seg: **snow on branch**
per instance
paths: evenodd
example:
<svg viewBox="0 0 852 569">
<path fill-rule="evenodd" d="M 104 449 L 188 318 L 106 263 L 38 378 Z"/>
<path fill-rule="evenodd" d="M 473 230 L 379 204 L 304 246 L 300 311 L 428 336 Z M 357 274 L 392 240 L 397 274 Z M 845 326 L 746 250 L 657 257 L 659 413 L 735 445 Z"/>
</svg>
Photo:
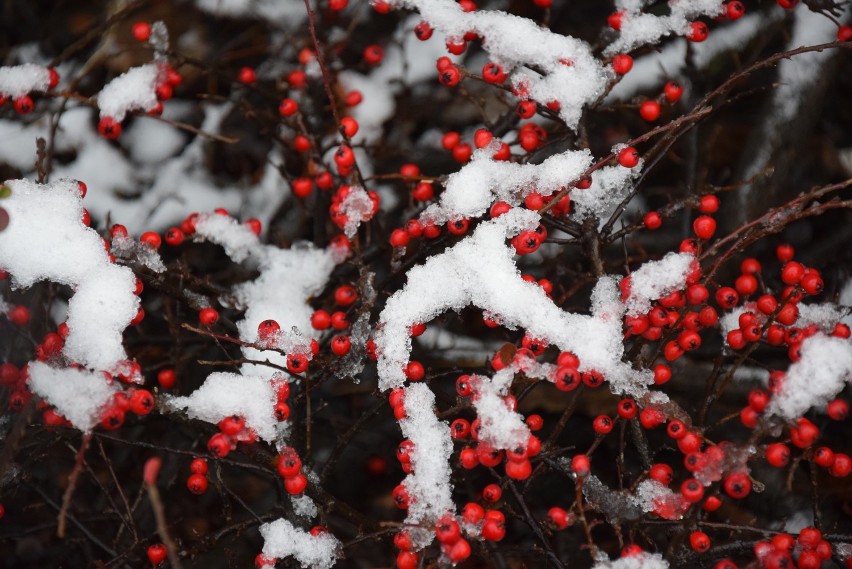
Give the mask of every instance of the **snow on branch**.
<svg viewBox="0 0 852 569">
<path fill-rule="evenodd" d="M 473 160 L 458 171 L 450 175 L 438 202 L 425 209 L 421 216 L 422 220 L 437 224 L 443 224 L 454 219 L 479 217 L 487 211 L 494 201 L 503 201 L 513 206 L 521 203 L 527 194 L 536 192 L 546 197 L 561 190 L 565 185 L 578 180 L 586 169 L 591 166 L 593 158 L 589 150 L 569 151 L 549 157 L 540 164 L 523 164 L 492 160 L 493 150 L 489 146 L 474 153 Z"/>
<path fill-rule="evenodd" d="M 272 522 L 261 525 L 259 530 L 264 540 L 263 553 L 265 557 L 278 559 L 292 557 L 304 568 L 317 569 L 330 569 L 336 562 L 342 545 L 334 536 L 327 532 L 321 532 L 315 535 L 297 528 L 285 519 L 281 518 Z"/>
<path fill-rule="evenodd" d="M 12 190 L 12 195 L 2 203 L 10 218 L 9 226 L 0 235 L 0 267 L 10 272 L 15 287 L 28 287 L 39 281 L 46 280 L 70 286 L 75 290 L 69 302 L 67 323 L 70 329 L 62 352 L 68 359 L 94 369 L 110 371 L 127 358 L 122 342 L 122 333 L 138 312 L 139 300 L 134 294 L 137 279 L 129 268 L 118 266 L 110 262 L 103 240 L 96 231 L 82 224 L 83 209 L 78 182 L 63 179 L 44 185 L 26 180 L 14 180 L 6 183 Z"/>
<path fill-rule="evenodd" d="M 690 34 L 692 21 L 701 16 L 714 17 L 721 15 L 725 10 L 723 1 L 717 0 L 675 0 L 669 2 L 670 14 L 662 16 L 641 12 L 642 4 L 631 0 L 620 0 L 615 3 L 618 10 L 622 13 L 619 37 L 605 49 L 604 53 L 609 56 L 630 51 L 640 46 L 658 43 L 663 37 L 673 34 L 686 36 Z"/>
<path fill-rule="evenodd" d="M 452 499 L 451 470 L 449 462 L 453 447 L 449 426 L 446 422 L 438 420 L 434 413 L 435 397 L 427 385 L 420 383 L 411 385 L 405 389 L 404 398 L 405 417 L 399 421 L 404 436 L 414 444 L 410 455 L 413 472 L 406 477 L 403 483 L 409 495 L 409 504 L 406 523 L 432 525 L 446 513 L 454 510 L 454 503 Z"/>
<path fill-rule="evenodd" d="M 273 245 L 263 245 L 249 228 L 225 214 L 204 214 L 196 222 L 196 232 L 199 237 L 222 246 L 230 258 L 237 262 L 251 261 L 260 271 L 258 278 L 235 287 L 234 294 L 245 310 L 244 316 L 237 324 L 240 340 L 251 343 L 258 342 L 258 325 L 265 320 L 275 320 L 282 329 L 265 343 L 279 350 L 311 359 L 310 341 L 312 309 L 306 300 L 324 288 L 336 263 L 343 259 L 334 248 L 318 249 L 309 244 L 299 243 L 287 250 Z M 201 387 L 189 396 L 170 398 L 168 404 L 173 409 L 185 410 L 189 416 L 212 423 L 234 414 L 244 417 L 248 427 L 264 440 L 277 442 L 287 430 L 286 424 L 279 422 L 274 413 L 276 401 L 275 380 L 271 376 L 269 367 L 257 364 L 244 364 L 239 373 L 214 373 L 209 376 Z M 243 346 L 243 356 L 248 360 L 266 361 L 279 366 L 287 365 L 286 357 L 278 351 L 262 350 L 252 346 Z"/>
<path fill-rule="evenodd" d="M 121 122 L 128 112 L 139 110 L 146 112 L 153 110 L 159 105 L 156 90 L 157 86 L 163 81 L 165 72 L 162 65 L 157 63 L 151 63 L 132 68 L 106 84 L 97 97 L 97 101 L 101 118 L 108 117 Z"/>
<path fill-rule="evenodd" d="M 801 347 L 801 359 L 790 366 L 787 372 L 780 391 L 772 398 L 767 411 L 791 420 L 799 418 L 811 408 L 824 405 L 844 388 L 845 383 L 852 378 L 852 344 L 846 339 L 824 335 L 820 333 L 805 339 Z"/>
<path fill-rule="evenodd" d="M 511 79 L 517 91 L 527 97 L 543 104 L 553 101 L 559 102 L 559 115 L 570 128 L 576 128 L 584 107 L 601 97 L 612 73 L 595 58 L 589 45 L 581 40 L 553 33 L 528 19 L 503 12 L 478 10 L 466 13 L 455 0 L 396 0 L 392 4 L 417 9 L 430 26 L 443 33 L 451 40 L 460 40 L 467 32 L 475 32 L 482 40 L 482 46 L 494 62 L 513 72 Z"/>
<path fill-rule="evenodd" d="M 56 368 L 39 361 L 29 362 L 28 370 L 29 374 L 28 383 L 29 388 L 48 402 L 77 429 L 88 432 L 98 424 L 102 411 L 112 400 L 118 389 L 115 384 L 106 380 L 103 372 L 90 372 L 85 370 L 70 368 Z"/>
<path fill-rule="evenodd" d="M 640 552 L 611 561 L 607 559 L 605 554 L 598 558 L 592 569 L 668 569 L 669 565 L 664 559 L 661 554 L 655 553 Z"/>
<path fill-rule="evenodd" d="M 4 97 L 16 98 L 34 91 L 43 92 L 48 90 L 51 85 L 51 70 L 38 64 L 27 63 L 22 65 L 0 67 L 0 98 Z"/>
<path fill-rule="evenodd" d="M 673 292 L 684 288 L 686 279 L 696 261 L 694 255 L 687 253 L 679 253 L 669 252 L 660 260 L 647 262 L 629 275 L 629 293 L 626 303 L 628 316 L 646 313 L 650 310 L 652 301 L 663 297 Z"/>
<path fill-rule="evenodd" d="M 518 413 L 512 410 L 504 399 L 508 394 L 517 369 L 514 364 L 499 371 L 490 379 L 475 376 L 471 376 L 471 383 L 474 388 L 473 404 L 480 422 L 479 440 L 498 450 L 522 448 L 526 448 L 531 433 L 523 417 Z"/>
<path fill-rule="evenodd" d="M 592 293 L 592 316 L 564 312 L 537 285 L 524 281 L 514 261 L 514 250 L 505 243 L 507 237 L 537 226 L 540 216 L 535 212 L 516 208 L 501 216 L 480 224 L 473 233 L 450 249 L 409 270 L 406 285 L 389 299 L 381 314 L 376 338 L 380 389 L 399 387 L 405 380 L 404 370 L 412 345 L 407 329 L 413 324 L 427 322 L 448 310 L 460 310 L 471 304 L 488 312 L 509 328 L 522 327 L 532 336 L 579 356 L 581 370 L 596 370 L 607 377 L 613 391 L 639 396 L 646 392 L 645 386 L 653 382 L 650 372 L 634 370 L 621 361 L 623 351 L 621 319 L 624 311 L 614 277 L 601 277 Z"/>
</svg>

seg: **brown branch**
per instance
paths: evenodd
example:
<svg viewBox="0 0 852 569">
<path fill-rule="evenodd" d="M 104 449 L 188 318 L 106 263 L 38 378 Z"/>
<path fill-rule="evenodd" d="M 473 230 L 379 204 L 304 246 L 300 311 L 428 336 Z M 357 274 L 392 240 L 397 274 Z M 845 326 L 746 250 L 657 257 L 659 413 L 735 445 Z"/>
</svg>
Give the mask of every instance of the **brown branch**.
<svg viewBox="0 0 852 569">
<path fill-rule="evenodd" d="M 68 485 L 64 493 L 61 508 L 58 514 L 58 523 L 57 534 L 59 538 L 64 538 L 66 533 L 66 519 L 76 485 L 83 467 L 85 453 L 88 448 L 92 435 L 91 433 L 86 433 L 83 438 L 75 459 L 75 465 L 68 478 Z"/>
</svg>

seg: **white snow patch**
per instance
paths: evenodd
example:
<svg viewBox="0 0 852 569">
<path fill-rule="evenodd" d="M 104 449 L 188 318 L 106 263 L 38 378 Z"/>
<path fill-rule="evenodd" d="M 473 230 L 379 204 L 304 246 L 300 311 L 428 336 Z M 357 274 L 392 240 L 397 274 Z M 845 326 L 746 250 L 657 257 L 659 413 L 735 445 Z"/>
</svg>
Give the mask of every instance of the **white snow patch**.
<svg viewBox="0 0 852 569">
<path fill-rule="evenodd" d="M 103 373 L 69 368 L 53 368 L 42 362 L 34 361 L 28 365 L 29 372 L 28 385 L 32 392 L 43 398 L 49 403 L 76 428 L 82 431 L 90 431 L 99 421 L 102 410 L 110 403 L 117 388 L 106 380 Z"/>
<path fill-rule="evenodd" d="M 426 384 L 419 383 L 406 387 L 404 395 L 404 407 L 406 416 L 399 422 L 404 437 L 409 439 L 415 444 L 410 455 L 413 472 L 406 477 L 403 483 L 409 495 L 409 504 L 406 523 L 432 525 L 444 515 L 454 510 L 454 504 L 452 499 L 451 470 L 449 462 L 453 447 L 449 426 L 445 421 L 439 421 L 434 413 L 435 397 Z"/>
<path fill-rule="evenodd" d="M 331 533 L 325 532 L 316 536 L 295 527 L 285 519 L 281 518 L 270 523 L 261 525 L 259 530 L 264 540 L 263 552 L 265 556 L 279 559 L 283 558 L 292 557 L 304 568 L 319 569 L 330 569 L 336 562 L 342 545 Z"/>
<path fill-rule="evenodd" d="M 843 389 L 845 384 L 852 376 L 852 344 L 846 339 L 817 334 L 804 340 L 801 347 L 801 359 L 789 367 L 780 392 L 772 397 L 767 412 L 792 420 L 800 417 L 814 406 L 823 406 Z"/>
</svg>

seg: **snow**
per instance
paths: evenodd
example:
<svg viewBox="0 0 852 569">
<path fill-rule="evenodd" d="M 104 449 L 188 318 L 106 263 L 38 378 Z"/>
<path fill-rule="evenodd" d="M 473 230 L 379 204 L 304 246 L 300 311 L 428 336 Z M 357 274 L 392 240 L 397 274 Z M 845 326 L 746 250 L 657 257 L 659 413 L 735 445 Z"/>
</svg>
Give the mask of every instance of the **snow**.
<svg viewBox="0 0 852 569">
<path fill-rule="evenodd" d="M 223 214 L 201 215 L 196 226 L 198 237 L 220 244 L 234 261 L 252 260 L 260 271 L 258 278 L 236 286 L 233 292 L 245 312 L 243 318 L 237 322 L 240 340 L 253 343 L 258 341 L 257 330 L 260 322 L 271 318 L 279 323 L 281 330 L 268 346 L 288 353 L 306 355 L 310 360 L 310 318 L 313 311 L 307 302 L 308 298 L 322 291 L 339 257 L 332 249 L 318 249 L 307 243 L 296 243 L 289 249 L 281 249 L 274 245 L 263 245 L 246 226 Z M 189 396 L 169 398 L 168 403 L 173 410 L 185 410 L 189 416 L 213 423 L 233 414 L 245 416 L 247 426 L 255 430 L 259 437 L 267 441 L 282 444 L 288 428 L 287 423 L 278 423 L 273 411 L 276 401 L 275 392 L 270 383 L 271 368 L 260 364 L 243 364 L 239 374 L 219 372 L 210 374 L 200 388 Z M 244 346 L 242 351 L 245 358 L 285 366 L 287 358 L 279 352 Z"/>
<path fill-rule="evenodd" d="M 231 216 L 217 213 L 199 215 L 195 225 L 197 236 L 223 247 L 227 255 L 235 262 L 241 262 L 250 256 L 261 254 L 261 245 L 259 239 L 248 226 L 240 223 Z"/>
<path fill-rule="evenodd" d="M 626 301 L 627 315 L 632 316 L 646 313 L 650 310 L 652 301 L 656 300 L 685 287 L 685 281 L 695 260 L 694 254 L 686 253 L 679 253 L 669 252 L 660 260 L 647 262 L 629 275 L 630 293 Z"/>
<path fill-rule="evenodd" d="M 668 569 L 669 565 L 663 558 L 661 554 L 643 552 L 611 561 L 607 559 L 605 554 L 598 558 L 592 569 Z"/>
<path fill-rule="evenodd" d="M 686 35 L 690 34 L 690 23 L 701 16 L 714 17 L 723 14 L 725 10 L 723 2 L 719 0 L 678 0 L 669 2 L 670 14 L 663 16 L 659 16 L 640 12 L 640 6 L 633 3 L 627 6 L 621 7 L 624 13 L 618 38 L 605 49 L 604 54 L 608 56 L 628 52 L 640 46 L 658 43 L 663 37 L 671 34 Z"/>
<path fill-rule="evenodd" d="M 160 273 L 165 272 L 166 268 L 158 252 L 153 248 L 130 237 L 117 236 L 111 240 L 110 252 L 118 259 L 134 261 L 156 273 Z"/>
<path fill-rule="evenodd" d="M 592 175 L 592 185 L 586 190 L 575 189 L 571 193 L 572 207 L 571 218 L 581 223 L 586 217 L 594 216 L 603 224 L 632 189 L 632 182 L 640 176 L 644 162 L 641 158 L 639 164 L 633 168 L 626 168 L 619 165 L 603 167 L 595 171 Z"/>
<path fill-rule="evenodd" d="M 645 512 L 652 512 L 657 514 L 666 519 L 681 519 L 683 515 L 688 509 L 690 504 L 685 501 L 681 495 L 676 493 L 663 484 L 655 480 L 649 479 L 641 482 L 634 493 L 634 499 L 638 506 Z"/>
<path fill-rule="evenodd" d="M 361 223 L 372 218 L 374 214 L 374 205 L 366 190 L 358 186 L 351 186 L 346 196 L 342 201 L 339 207 L 340 213 L 346 216 L 346 220 L 344 231 L 347 237 L 351 238 L 356 234 L 357 230 Z"/>
<path fill-rule="evenodd" d="M 174 155 L 183 147 L 185 141 L 184 137 L 177 128 L 165 122 L 152 119 L 134 121 L 132 126 L 123 132 L 122 139 L 128 149 L 130 156 L 134 161 L 145 164 L 154 164 L 162 162 Z"/>
<path fill-rule="evenodd" d="M 122 344 L 122 333 L 138 311 L 139 302 L 134 293 L 135 277 L 130 269 L 110 263 L 101 238 L 94 230 L 82 224 L 82 202 L 76 180 L 61 179 L 45 186 L 26 180 L 7 181 L 13 195 L 2 202 L 10 217 L 9 227 L 0 233 L 0 267 L 10 271 L 15 287 L 28 287 L 39 281 L 48 280 L 73 287 L 76 291 L 69 301 L 68 322 L 70 330 L 63 351 L 69 359 L 99 370 L 110 370 L 127 357 Z"/>
<path fill-rule="evenodd" d="M 647 391 L 645 387 L 654 381 L 650 372 L 635 370 L 621 360 L 623 352 L 621 321 L 624 309 L 614 279 L 607 276 L 600 278 L 592 293 L 592 316 L 565 312 L 555 305 L 538 285 L 524 281 L 514 261 L 514 249 L 504 243 L 506 239 L 522 230 L 536 227 L 540 219 L 536 212 L 516 208 L 498 218 L 479 224 L 472 234 L 443 253 L 431 257 L 424 264 L 408 270 L 406 285 L 389 298 L 380 316 L 376 338 L 380 389 L 384 390 L 402 385 L 405 380 L 404 370 L 411 348 L 408 327 L 416 323 L 427 323 L 447 310 L 459 311 L 471 304 L 496 316 L 509 328 L 523 327 L 531 335 L 567 351 L 572 351 L 580 358 L 580 371 L 595 369 L 604 374 L 614 392 L 624 392 L 639 397 Z"/>
<path fill-rule="evenodd" d="M 682 79 L 687 65 L 687 40 L 679 38 L 666 44 L 657 51 L 635 58 L 632 70 L 617 83 L 606 97 L 605 103 L 611 103 L 617 100 L 625 101 L 642 91 L 658 88 L 669 79 Z M 718 56 L 727 51 L 737 52 L 762 31 L 783 17 L 785 10 L 770 10 L 766 12 L 756 12 L 747 14 L 738 20 L 713 29 L 706 41 L 690 44 L 694 65 L 699 69 L 704 69 Z"/>
<path fill-rule="evenodd" d="M 559 115 L 570 128 L 576 128 L 585 106 L 595 101 L 603 94 L 610 73 L 594 56 L 590 46 L 581 40 L 553 33 L 528 19 L 499 11 L 478 10 L 465 13 L 454 0 L 397 0 L 392 4 L 416 9 L 433 28 L 451 38 L 460 38 L 470 31 L 483 38 L 482 46 L 494 62 L 503 66 L 509 73 L 512 84 L 527 91 L 529 97 L 543 104 L 554 100 L 560 103 Z M 542 75 L 511 71 L 526 64 L 542 71 Z"/>
<path fill-rule="evenodd" d="M 789 367 L 780 392 L 772 397 L 766 412 L 792 420 L 800 417 L 812 407 L 824 405 L 841 391 L 852 376 L 852 344 L 846 339 L 817 334 L 804 340 L 801 347 L 801 359 Z"/>
<path fill-rule="evenodd" d="M 274 441 L 285 424 L 279 424 L 272 411 L 277 400 L 275 391 L 268 377 L 258 376 L 248 376 L 227 372 L 216 372 L 209 375 L 202 386 L 188 396 L 168 398 L 167 403 L 172 410 L 185 410 L 190 417 L 216 424 L 227 416 L 238 415 L 245 419 L 246 427 L 254 430 L 258 436 L 268 441 Z"/>
<path fill-rule="evenodd" d="M 522 416 L 516 412 L 511 410 L 503 398 L 509 394 L 509 390 L 516 372 L 516 366 L 512 365 L 497 372 L 490 380 L 477 376 L 472 376 L 471 381 L 476 386 L 473 401 L 474 407 L 480 420 L 479 440 L 484 442 L 497 450 L 525 448 L 531 433 Z"/>
<path fill-rule="evenodd" d="M 332 534 L 325 532 L 315 536 L 303 530 L 298 529 L 285 519 L 281 518 L 272 522 L 261 525 L 259 530 L 264 540 L 263 553 L 266 557 L 281 558 L 293 557 L 303 568 L 320 569 L 329 569 L 335 564 L 342 547 L 341 543 Z"/>
<path fill-rule="evenodd" d="M 291 505 L 292 505 L 294 513 L 298 516 L 309 520 L 314 518 L 317 516 L 318 510 L 316 505 L 312 499 L 306 494 L 302 494 L 298 496 L 290 496 Z"/>
<path fill-rule="evenodd" d="M 426 208 L 421 215 L 421 221 L 442 224 L 454 219 L 479 217 L 485 213 L 495 201 L 503 201 L 512 205 L 519 205 L 527 194 L 536 192 L 546 197 L 559 191 L 573 181 L 577 181 L 586 169 L 591 166 L 593 158 L 589 150 L 569 151 L 549 157 L 540 164 L 521 164 L 491 159 L 497 148 L 490 146 L 476 151 L 468 164 L 449 176 L 438 202 Z"/>
<path fill-rule="evenodd" d="M 101 411 L 110 403 L 118 388 L 105 380 L 103 373 L 70 368 L 54 368 L 42 362 L 34 361 L 29 364 L 28 386 L 33 393 L 41 397 L 56 408 L 57 412 L 66 418 L 77 429 L 88 432 L 99 423 Z"/>
<path fill-rule="evenodd" d="M 0 96 L 7 96 L 11 98 L 16 98 L 34 91 L 38 91 L 43 92 L 49 90 L 50 80 L 50 73 L 47 67 L 30 63 L 20 65 L 0 67 Z"/>
<path fill-rule="evenodd" d="M 449 426 L 445 421 L 439 421 L 434 413 L 435 397 L 426 384 L 420 383 L 405 387 L 404 400 L 405 418 L 399 421 L 403 436 L 415 443 L 410 455 L 413 472 L 406 477 L 403 483 L 409 495 L 409 506 L 405 523 L 432 525 L 448 512 L 454 511 L 454 504 L 452 499 L 451 470 L 449 462 L 453 447 Z"/>
<path fill-rule="evenodd" d="M 101 117 L 110 117 L 117 121 L 122 121 L 128 112 L 139 110 L 146 112 L 156 108 L 158 101 L 155 90 L 157 86 L 162 80 L 164 71 L 159 64 L 152 63 L 132 68 L 126 72 L 107 83 L 97 96 L 97 101 Z"/>
<path fill-rule="evenodd" d="M 306 16 L 304 4 L 301 0 L 195 0 L 196 5 L 202 10 L 217 15 L 224 16 L 254 18 L 264 19 L 277 24 L 290 27 L 301 24 Z"/>
</svg>

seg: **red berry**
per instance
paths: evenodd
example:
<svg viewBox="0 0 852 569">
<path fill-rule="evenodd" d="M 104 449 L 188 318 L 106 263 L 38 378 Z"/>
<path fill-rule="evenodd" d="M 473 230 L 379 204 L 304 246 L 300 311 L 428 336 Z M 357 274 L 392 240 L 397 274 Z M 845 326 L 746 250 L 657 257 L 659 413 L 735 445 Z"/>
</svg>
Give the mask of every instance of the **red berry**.
<svg viewBox="0 0 852 569">
<path fill-rule="evenodd" d="M 699 531 L 695 531 L 690 534 L 690 545 L 695 552 L 703 553 L 709 550 L 711 545 L 710 538 L 706 533 Z"/>
<path fill-rule="evenodd" d="M 780 244 L 776 249 L 776 257 L 780 262 L 784 263 L 788 262 L 792 260 L 795 254 L 795 249 L 791 245 L 787 244 Z"/>
<path fill-rule="evenodd" d="M 662 218 L 657 212 L 653 211 L 646 213 L 643 219 L 643 222 L 646 228 L 650 230 L 655 230 L 662 226 Z"/>
<path fill-rule="evenodd" d="M 34 103 L 31 97 L 27 95 L 21 95 L 14 98 L 13 103 L 14 110 L 21 115 L 25 115 L 31 113 L 34 109 Z"/>
<path fill-rule="evenodd" d="M 745 9 L 742 3 L 738 0 L 734 0 L 726 3 L 726 16 L 730 21 L 734 21 L 738 19 L 744 15 Z"/>
<path fill-rule="evenodd" d="M 682 497 L 689 502 L 696 503 L 702 499 L 704 495 L 704 486 L 699 481 L 694 478 L 690 478 L 683 482 L 680 489 Z"/>
<path fill-rule="evenodd" d="M 167 549 L 165 545 L 161 543 L 157 543 L 152 545 L 148 547 L 146 552 L 149 560 L 152 565 L 156 566 L 164 562 L 168 554 Z"/>
<path fill-rule="evenodd" d="M 505 523 L 506 522 L 494 519 L 488 519 L 483 526 L 481 532 L 483 538 L 488 541 L 501 541 L 505 536 Z"/>
<path fill-rule="evenodd" d="M 342 285 L 335 290 L 334 298 L 337 305 L 345 307 L 353 304 L 358 298 L 357 292 L 354 287 L 347 285 Z"/>
<path fill-rule="evenodd" d="M 370 65 L 378 65 L 383 60 L 384 56 L 384 51 L 381 45 L 373 44 L 366 47 L 363 53 L 364 60 Z"/>
<path fill-rule="evenodd" d="M 631 56 L 624 54 L 618 54 L 613 57 L 612 64 L 613 70 L 616 74 L 620 75 L 624 75 L 632 69 L 633 65 L 633 60 Z"/>
<path fill-rule="evenodd" d="M 202 325 L 207 326 L 211 326 L 215 325 L 219 318 L 219 314 L 218 311 L 210 307 L 202 309 L 199 313 L 199 321 Z"/>
<path fill-rule="evenodd" d="M 396 558 L 396 565 L 398 569 L 417 569 L 419 561 L 419 556 L 417 553 L 409 551 L 401 551 Z"/>
<path fill-rule="evenodd" d="M 709 30 L 706 24 L 702 22 L 692 22 L 690 25 L 690 31 L 687 36 L 687 40 L 698 43 L 705 41 L 709 35 Z"/>
<path fill-rule="evenodd" d="M 255 70 L 249 67 L 243 67 L 239 70 L 237 78 L 239 82 L 248 85 L 253 85 L 256 81 L 256 74 Z"/>
<path fill-rule="evenodd" d="M 699 204 L 699 209 L 702 213 L 709 214 L 715 213 L 719 207 L 719 202 L 718 198 L 714 195 L 706 195 L 701 197 Z"/>
<path fill-rule="evenodd" d="M 208 471 L 208 466 L 207 461 L 203 458 L 198 457 L 193 459 L 190 465 L 190 469 L 191 473 L 205 475 Z"/>
<path fill-rule="evenodd" d="M 298 374 L 305 372 L 308 368 L 309 362 L 305 356 L 298 354 L 289 354 L 286 359 L 287 367 L 291 373 Z"/>
<path fill-rule="evenodd" d="M 849 406 L 848 402 L 842 399 L 834 399 L 827 404 L 826 412 L 831 419 L 837 421 L 845 420 L 849 415 Z"/>
<path fill-rule="evenodd" d="M 573 456 L 571 463 L 571 469 L 578 477 L 583 478 L 589 474 L 590 470 L 590 459 L 585 455 L 581 454 Z"/>
<path fill-rule="evenodd" d="M 726 493 L 733 498 L 738 499 L 745 498 L 751 491 L 752 485 L 749 476 L 744 472 L 735 472 L 730 474 L 725 478 L 723 486 Z"/>
<path fill-rule="evenodd" d="M 425 370 L 423 366 L 420 362 L 416 361 L 412 361 L 407 364 L 405 371 L 406 378 L 411 381 L 418 381 L 422 379 L 425 375 Z"/>
<path fill-rule="evenodd" d="M 634 148 L 629 146 L 619 150 L 617 157 L 618 163 L 622 166 L 628 168 L 632 168 L 639 164 L 639 152 Z"/>
<path fill-rule="evenodd" d="M 299 108 L 297 102 L 290 98 L 284 98 L 279 105 L 279 113 L 284 117 L 289 117 L 297 113 Z"/>
<path fill-rule="evenodd" d="M 433 28 L 425 21 L 421 21 L 414 27 L 414 32 L 417 38 L 421 41 L 426 41 L 432 37 L 433 33 Z"/>
<path fill-rule="evenodd" d="M 138 389 L 134 391 L 130 397 L 130 410 L 135 414 L 140 416 L 149 414 L 154 409 L 154 397 L 148 390 L 142 389 Z"/>
<path fill-rule="evenodd" d="M 347 354 L 350 350 L 351 346 L 351 342 L 349 337 L 345 335 L 338 335 L 333 338 L 331 342 L 331 348 L 334 354 L 341 357 Z"/>
<path fill-rule="evenodd" d="M 660 117 L 660 106 L 658 102 L 653 100 L 649 100 L 642 103 L 639 110 L 641 118 L 648 122 L 654 122 Z"/>
<path fill-rule="evenodd" d="M 231 442 L 226 436 L 221 433 L 215 433 L 208 441 L 208 449 L 211 453 L 213 455 L 219 458 L 225 457 L 230 453 L 231 447 Z"/>
<path fill-rule="evenodd" d="M 573 515 L 561 507 L 551 507 L 547 514 L 550 521 L 556 529 L 561 530 L 566 528 L 573 523 Z"/>
<path fill-rule="evenodd" d="M 284 482 L 285 490 L 292 495 L 298 495 L 302 493 L 307 486 L 307 478 L 303 474 L 299 473 L 291 477 L 285 478 Z"/>
<path fill-rule="evenodd" d="M 666 364 L 660 363 L 655 366 L 654 371 L 654 383 L 657 385 L 661 385 L 665 383 L 671 379 L 672 375 L 671 368 Z"/>
<path fill-rule="evenodd" d="M 672 482 L 673 476 L 673 470 L 669 465 L 662 463 L 653 464 L 649 471 L 649 476 L 650 478 L 667 486 Z"/>
<path fill-rule="evenodd" d="M 696 235 L 700 239 L 710 239 L 716 231 L 716 221 L 711 217 L 706 215 L 702 215 L 693 222 L 693 229 Z"/>
<path fill-rule="evenodd" d="M 829 473 L 835 477 L 847 477 L 852 471 L 852 457 L 844 453 L 835 453 L 833 462 L 829 468 Z"/>
<path fill-rule="evenodd" d="M 605 415 L 600 415 L 593 420 L 593 428 L 596 434 L 601 435 L 608 434 L 612 430 L 614 425 L 613 421 L 609 416 Z"/>
<path fill-rule="evenodd" d="M 133 23 L 131 31 L 133 36 L 137 41 L 142 42 L 147 42 L 150 37 L 151 33 L 151 26 L 146 22 L 141 21 Z"/>
<path fill-rule="evenodd" d="M 678 101 L 681 97 L 683 93 L 683 88 L 678 82 L 674 81 L 670 81 L 666 83 L 664 89 L 664 93 L 667 99 L 670 103 L 674 103 Z"/>
<path fill-rule="evenodd" d="M 187 480 L 187 487 L 191 493 L 198 495 L 205 493 L 208 487 L 208 480 L 206 476 L 202 474 L 191 474 Z"/>
<path fill-rule="evenodd" d="M 102 117 L 98 124 L 98 131 L 105 139 L 114 140 L 118 139 L 122 131 L 121 123 L 110 117 Z"/>
</svg>

